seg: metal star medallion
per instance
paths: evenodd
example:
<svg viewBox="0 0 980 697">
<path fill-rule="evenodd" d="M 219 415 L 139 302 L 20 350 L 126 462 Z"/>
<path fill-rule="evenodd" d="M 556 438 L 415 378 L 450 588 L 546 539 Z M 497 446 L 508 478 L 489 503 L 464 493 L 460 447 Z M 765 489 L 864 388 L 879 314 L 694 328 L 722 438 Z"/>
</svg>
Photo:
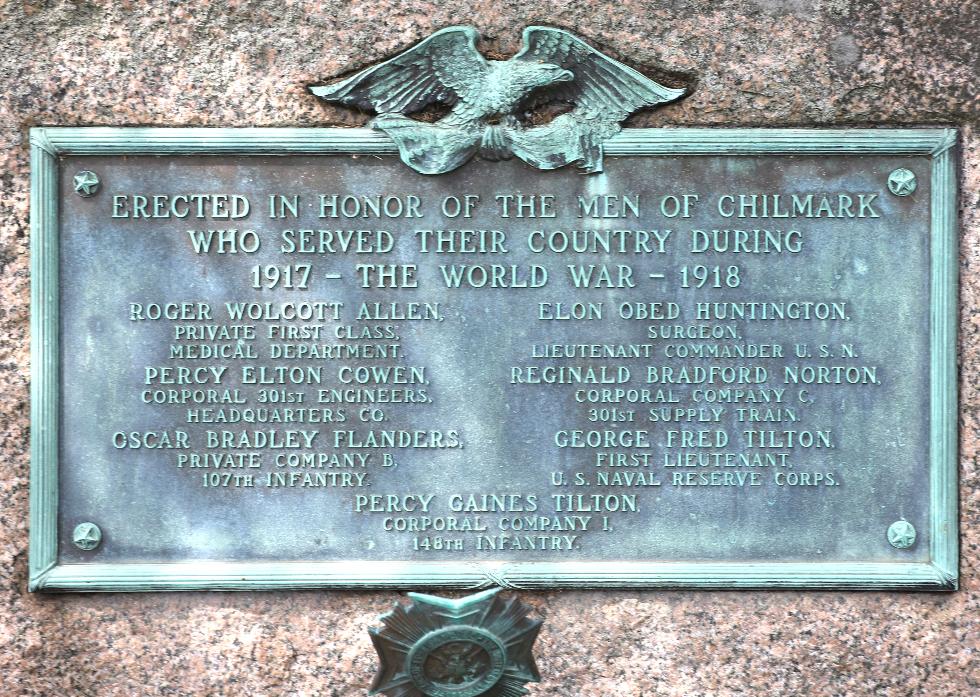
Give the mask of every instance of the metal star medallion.
<svg viewBox="0 0 980 697">
<path fill-rule="evenodd" d="M 74 177 L 73 182 L 74 190 L 81 196 L 86 198 L 95 194 L 98 190 L 100 186 L 100 178 L 92 171 L 85 170 L 77 173 Z"/>
<path fill-rule="evenodd" d="M 368 630 L 382 663 L 369 694 L 383 694 L 389 697 L 517 697 L 528 694 L 523 684 L 541 680 L 532 653 L 532 647 L 543 622 L 526 617 L 530 609 L 515 598 L 503 599 L 498 596 L 500 588 L 487 591 L 456 600 L 415 593 L 408 594 L 413 602 L 407 605 L 397 605 L 393 611 L 381 617 L 384 628 Z"/>
<path fill-rule="evenodd" d="M 85 522 L 76 526 L 73 531 L 73 542 L 79 548 L 86 551 L 94 550 L 101 543 L 102 534 L 100 529 L 96 524 Z"/>
<path fill-rule="evenodd" d="M 916 176 L 911 170 L 904 168 L 900 168 L 893 171 L 889 176 L 887 183 L 890 191 L 897 196 L 907 196 L 913 193 L 917 187 L 917 181 Z"/>
<path fill-rule="evenodd" d="M 905 549 L 910 547 L 914 544 L 916 537 L 916 532 L 914 526 L 910 523 L 904 520 L 900 520 L 893 523 L 887 530 L 887 537 L 890 544 L 899 549 Z"/>
</svg>

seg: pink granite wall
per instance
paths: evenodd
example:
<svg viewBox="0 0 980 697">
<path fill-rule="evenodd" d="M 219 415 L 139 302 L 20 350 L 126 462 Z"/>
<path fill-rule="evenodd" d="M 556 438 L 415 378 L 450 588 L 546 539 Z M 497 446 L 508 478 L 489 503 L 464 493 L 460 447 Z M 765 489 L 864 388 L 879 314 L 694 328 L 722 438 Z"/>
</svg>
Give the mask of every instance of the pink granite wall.
<svg viewBox="0 0 980 697">
<path fill-rule="evenodd" d="M 980 444 L 980 216 L 977 211 L 980 158 L 978 132 L 978 5 L 976 0 L 622 0 L 618 2 L 552 0 L 316 2 L 273 0 L 210 2 L 57 2 L 6 0 L 0 8 L 0 540 L 0 695 L 364 695 L 376 662 L 365 630 L 396 598 L 390 593 L 181 594 L 40 596 L 27 594 L 29 318 L 28 127 L 38 124 L 283 126 L 356 125 L 364 118 L 319 104 L 303 85 L 384 57 L 447 24 L 474 23 L 494 51 L 513 52 L 527 23 L 551 23 L 574 30 L 615 55 L 697 76 L 697 92 L 685 101 L 635 119 L 634 125 L 794 125 L 950 124 L 962 127 L 961 268 L 961 420 L 962 590 L 952 594 L 746 592 L 577 592 L 524 594 L 546 622 L 537 650 L 544 679 L 533 694 L 550 696 L 717 695 L 980 695 L 980 626 L 978 448 Z"/>
</svg>

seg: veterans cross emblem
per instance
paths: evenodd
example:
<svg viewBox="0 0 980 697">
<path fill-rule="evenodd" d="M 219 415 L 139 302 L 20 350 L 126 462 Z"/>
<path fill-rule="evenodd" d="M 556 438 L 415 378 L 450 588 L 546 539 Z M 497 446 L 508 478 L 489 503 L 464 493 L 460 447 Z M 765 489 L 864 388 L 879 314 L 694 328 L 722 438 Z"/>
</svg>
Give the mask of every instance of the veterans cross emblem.
<svg viewBox="0 0 980 697">
<path fill-rule="evenodd" d="M 475 47 L 480 35 L 473 27 L 457 26 L 443 29 L 395 57 L 332 84 L 310 87 L 312 93 L 325 100 L 378 113 L 371 126 L 388 134 L 396 144 L 405 163 L 422 174 L 440 174 L 456 169 L 478 152 L 486 159 L 501 160 L 515 155 L 537 169 L 554 169 L 576 161 L 588 173 L 602 171 L 603 143 L 621 130 L 620 123 L 638 110 L 678 99 L 686 90 L 666 87 L 600 52 L 566 31 L 537 25 L 524 29 L 522 50 L 507 61 L 486 60 Z M 542 125 L 530 126 L 525 119 L 539 106 L 558 103 L 571 105 L 571 110 Z M 405 116 L 422 111 L 436 103 L 449 108 L 449 113 L 433 124 Z"/>
<path fill-rule="evenodd" d="M 498 588 L 455 600 L 417 593 L 408 593 L 412 602 L 407 605 L 397 605 L 393 611 L 381 617 L 382 628 L 368 630 L 380 658 L 380 666 L 370 693 L 398 697 L 517 697 L 528 694 L 524 683 L 540 681 L 540 677 L 532 654 L 532 647 L 543 622 L 526 617 L 530 609 L 514 597 L 507 599 L 500 597 Z"/>
</svg>

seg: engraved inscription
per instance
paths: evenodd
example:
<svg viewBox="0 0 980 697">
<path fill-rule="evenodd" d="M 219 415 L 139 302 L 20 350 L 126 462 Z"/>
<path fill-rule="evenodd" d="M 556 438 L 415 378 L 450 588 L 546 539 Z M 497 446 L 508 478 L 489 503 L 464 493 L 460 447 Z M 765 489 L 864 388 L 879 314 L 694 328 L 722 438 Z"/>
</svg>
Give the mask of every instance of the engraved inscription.
<svg viewBox="0 0 980 697">
<path fill-rule="evenodd" d="M 102 559 L 417 559 L 450 561 L 671 560 L 892 560 L 900 553 L 882 535 L 898 514 L 920 520 L 924 504 L 913 496 L 928 463 L 928 181 L 907 197 L 888 195 L 887 174 L 915 158 L 711 157 L 608 158 L 602 175 L 536 171 L 518 162 L 471 162 L 451 176 L 421 178 L 388 157 L 200 157 L 92 157 L 64 170 L 98 172 L 102 187 L 94 196 L 66 199 L 62 231 L 65 508 L 101 512 Z M 453 686 L 475 680 L 489 665 L 485 649 L 456 640 L 435 647 L 418 666 L 429 680 Z M 876 506 L 877 499 L 908 501 L 901 511 Z M 921 540 L 903 559 L 929 548 Z"/>
</svg>

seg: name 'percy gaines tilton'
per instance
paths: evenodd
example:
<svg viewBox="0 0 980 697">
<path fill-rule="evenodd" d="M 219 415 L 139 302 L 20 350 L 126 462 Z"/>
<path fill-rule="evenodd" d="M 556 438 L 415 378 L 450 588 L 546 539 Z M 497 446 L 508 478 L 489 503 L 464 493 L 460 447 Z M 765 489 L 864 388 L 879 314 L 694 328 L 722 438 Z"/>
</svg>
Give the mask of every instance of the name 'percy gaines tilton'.
<svg viewBox="0 0 980 697">
<path fill-rule="evenodd" d="M 686 90 L 666 87 L 604 55 L 570 33 L 549 27 L 529 26 L 523 33 L 523 50 L 507 61 L 487 60 L 475 48 L 480 35 L 473 27 L 455 26 L 441 30 L 405 52 L 333 84 L 310 87 L 313 94 L 329 101 L 377 112 L 371 126 L 388 134 L 398 146 L 403 162 L 422 174 L 440 174 L 461 166 L 477 152 L 486 159 L 498 160 L 516 156 L 539 169 L 554 169 L 576 161 L 586 173 L 602 172 L 603 142 L 621 130 L 620 122 L 638 110 L 679 99 Z M 544 125 L 529 127 L 519 118 L 539 105 L 556 102 L 570 103 L 575 107 Z M 451 107 L 450 113 L 436 123 L 426 123 L 406 116 L 435 104 Z"/>
</svg>

